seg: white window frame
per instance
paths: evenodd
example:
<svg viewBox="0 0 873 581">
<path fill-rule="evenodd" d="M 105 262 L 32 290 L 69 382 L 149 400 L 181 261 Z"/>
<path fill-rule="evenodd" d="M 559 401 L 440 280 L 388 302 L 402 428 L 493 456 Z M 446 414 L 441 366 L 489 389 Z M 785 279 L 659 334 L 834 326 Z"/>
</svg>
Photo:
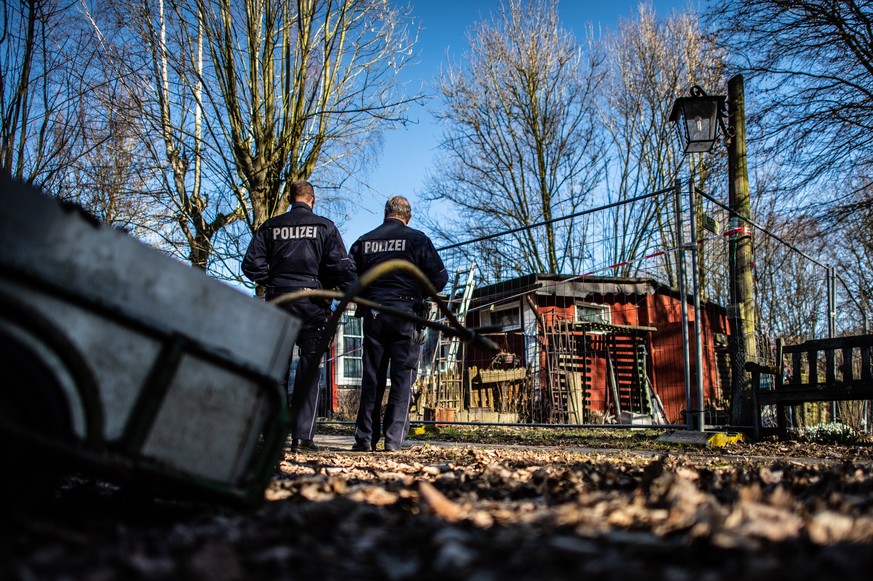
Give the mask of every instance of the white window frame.
<svg viewBox="0 0 873 581">
<path fill-rule="evenodd" d="M 611 309 L 609 305 L 586 302 L 576 302 L 574 312 L 574 322 L 594 322 L 604 324 L 612 324 Z M 588 316 L 582 316 L 586 310 L 594 310 L 598 312 L 597 318 L 592 318 Z"/>
<path fill-rule="evenodd" d="M 336 343 L 337 357 L 337 383 L 340 385 L 360 385 L 361 381 L 361 377 L 352 377 L 346 374 L 347 364 L 350 360 L 356 360 L 360 362 L 361 375 L 363 370 L 362 350 L 363 342 L 363 320 L 360 318 L 354 318 L 354 310 L 347 310 L 344 314 L 338 330 Z M 345 344 L 347 336 L 350 338 L 355 338 L 359 339 L 361 347 L 358 351 L 352 354 L 345 351 Z M 349 323 L 354 321 L 360 326 L 360 334 L 348 335 L 346 330 Z"/>
</svg>

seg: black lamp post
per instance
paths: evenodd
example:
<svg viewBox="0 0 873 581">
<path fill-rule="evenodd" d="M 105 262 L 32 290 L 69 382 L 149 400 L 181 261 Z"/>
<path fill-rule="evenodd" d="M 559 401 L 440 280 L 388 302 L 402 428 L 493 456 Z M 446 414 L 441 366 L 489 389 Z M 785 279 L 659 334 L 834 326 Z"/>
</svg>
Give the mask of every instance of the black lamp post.
<svg viewBox="0 0 873 581">
<path fill-rule="evenodd" d="M 708 96 L 698 85 L 691 87 L 691 96 L 677 98 L 673 106 L 670 116 L 670 121 L 674 123 L 683 151 L 689 153 L 710 152 L 717 138 L 718 126 L 723 124 L 722 118 L 725 112 L 725 96 Z"/>
<path fill-rule="evenodd" d="M 674 123 L 683 153 L 703 153 L 710 152 L 717 138 L 719 124 L 726 136 L 722 118 L 725 114 L 725 96 L 708 96 L 698 85 L 691 87 L 691 96 L 676 99 L 670 115 L 670 121 Z M 696 204 L 693 184 L 689 183 L 690 235 L 695 242 L 690 245 L 692 262 L 693 297 L 695 313 L 694 321 L 697 370 L 696 376 L 697 392 L 697 410 L 693 410 L 690 348 L 687 329 L 688 324 L 687 305 L 685 300 L 684 273 L 684 250 L 680 250 L 679 257 L 680 286 L 683 329 L 686 391 L 686 401 L 690 415 L 686 417 L 688 428 L 692 430 L 696 421 L 696 430 L 704 431 L 704 382 L 703 365 L 701 311 L 698 272 L 698 252 L 696 224 Z M 677 181 L 677 214 L 681 216 L 678 185 Z"/>
<path fill-rule="evenodd" d="M 670 117 L 675 126 L 684 153 L 709 152 L 717 138 L 717 128 L 721 126 L 727 147 L 728 182 L 729 200 L 732 225 L 740 226 L 748 223 L 751 205 L 746 154 L 744 91 L 742 75 L 736 75 L 727 82 L 728 96 L 708 96 L 698 85 L 691 88 L 691 97 L 681 97 L 675 101 Z M 731 389 L 731 421 L 736 425 L 749 425 L 753 420 L 750 398 L 750 377 L 743 367 L 746 360 L 755 361 L 757 352 L 755 306 L 755 288 L 752 269 L 753 259 L 751 236 L 747 233 L 731 236 L 729 256 L 731 297 L 729 310 L 735 335 L 731 336 L 731 353 L 734 364 Z M 696 208 L 694 186 L 689 186 L 689 208 Z M 698 373 L 698 401 L 703 402 L 702 374 Z M 699 246 L 695 243 L 690 246 L 693 258 Z M 692 209 L 690 213 L 692 231 L 696 214 Z M 703 413 L 699 410 L 699 425 L 703 424 Z M 730 119 L 730 126 L 726 127 L 726 119 Z M 692 234 L 692 239 L 696 241 L 696 234 Z M 686 375 L 686 386 L 690 384 Z M 728 100 L 729 110 L 725 106 Z"/>
</svg>

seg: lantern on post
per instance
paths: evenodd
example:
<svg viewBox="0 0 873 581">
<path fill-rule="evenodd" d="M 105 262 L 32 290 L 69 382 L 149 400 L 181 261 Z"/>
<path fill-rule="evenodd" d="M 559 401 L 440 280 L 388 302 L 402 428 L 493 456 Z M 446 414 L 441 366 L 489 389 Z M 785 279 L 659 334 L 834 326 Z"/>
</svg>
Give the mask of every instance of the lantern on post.
<svg viewBox="0 0 873 581">
<path fill-rule="evenodd" d="M 708 96 L 698 85 L 691 87 L 691 97 L 681 97 L 676 99 L 670 115 L 670 121 L 674 123 L 684 153 L 710 152 L 717 138 L 718 126 L 722 125 L 724 131 L 722 118 L 725 112 L 725 96 Z"/>
</svg>

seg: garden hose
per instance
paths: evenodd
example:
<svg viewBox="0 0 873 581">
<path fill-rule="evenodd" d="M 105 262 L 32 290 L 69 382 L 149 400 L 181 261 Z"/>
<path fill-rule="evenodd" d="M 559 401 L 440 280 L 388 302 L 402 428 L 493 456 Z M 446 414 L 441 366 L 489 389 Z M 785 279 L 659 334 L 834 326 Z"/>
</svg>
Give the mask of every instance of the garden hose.
<svg viewBox="0 0 873 581">
<path fill-rule="evenodd" d="M 437 291 L 424 273 L 408 260 L 392 259 L 379 264 L 369 270 L 344 294 L 339 292 L 320 289 L 304 290 L 283 294 L 268 301 L 274 305 L 315 297 L 337 299 L 339 302 L 323 332 L 316 352 L 320 358 L 327 350 L 339 324 L 342 314 L 349 303 L 353 303 L 377 310 L 386 314 L 399 317 L 458 338 L 463 342 L 493 350 L 499 350 L 499 346 L 490 339 L 481 334 L 483 329 L 474 330 L 464 327 L 439 296 Z M 450 324 L 446 325 L 425 319 L 416 315 L 381 305 L 372 301 L 358 297 L 366 288 L 382 277 L 399 269 L 413 276 L 422 287 L 428 297 L 433 299 Z M 309 373 L 313 375 L 320 372 L 316 366 Z M 306 381 L 312 381 L 310 376 Z"/>
</svg>

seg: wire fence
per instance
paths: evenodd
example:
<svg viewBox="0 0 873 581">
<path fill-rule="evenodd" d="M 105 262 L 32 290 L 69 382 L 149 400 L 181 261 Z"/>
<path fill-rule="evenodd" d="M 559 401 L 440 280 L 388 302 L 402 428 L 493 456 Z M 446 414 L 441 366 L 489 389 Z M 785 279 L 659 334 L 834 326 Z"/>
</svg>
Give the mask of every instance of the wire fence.
<svg viewBox="0 0 873 581">
<path fill-rule="evenodd" d="M 727 322 L 725 310 L 708 301 L 701 306 L 701 320 L 706 321 L 707 357 L 702 367 L 710 382 L 705 403 L 697 404 L 688 393 L 685 379 L 687 334 L 683 330 L 683 303 L 678 285 L 684 225 L 677 217 L 677 189 L 667 188 L 652 193 L 525 228 L 536 232 L 526 239 L 548 240 L 550 227 L 574 218 L 572 239 L 581 241 L 572 253 L 574 272 L 563 275 L 533 273 L 517 266 L 533 263 L 518 230 L 441 248 L 444 260 L 456 276 L 448 297 L 470 326 L 496 327 L 490 335 L 502 349 L 496 354 L 473 349 L 462 350 L 461 358 L 438 337 L 429 343 L 422 371 L 422 414 L 428 418 L 446 414 L 473 420 L 585 425 L 685 425 L 689 410 L 706 407 L 710 422 L 727 420 L 719 369 L 725 368 Z M 461 291 L 472 270 L 485 280 L 465 297 Z"/>
<path fill-rule="evenodd" d="M 805 341 L 838 337 L 868 332 L 866 324 L 859 326 L 851 315 L 841 316 L 841 304 L 851 303 L 853 299 L 846 285 L 838 287 L 839 276 L 832 267 L 815 258 L 784 237 L 780 232 L 751 220 L 741 220 L 725 205 L 701 191 L 701 212 L 708 224 L 715 225 L 709 234 L 718 234 L 720 226 L 727 225 L 729 236 L 720 247 L 714 242 L 711 247 L 704 243 L 702 252 L 715 259 L 702 261 L 709 270 L 701 274 L 701 280 L 716 283 L 706 288 L 714 293 L 722 292 L 717 281 L 731 282 L 730 274 L 721 271 L 730 261 L 730 236 L 747 235 L 752 237 L 754 255 L 767 258 L 754 263 L 757 363 L 784 370 L 785 380 L 793 371 L 793 365 L 778 359 L 777 341 L 787 345 L 799 345 Z M 859 431 L 869 434 L 871 407 L 868 401 L 843 401 L 839 402 L 811 402 L 789 407 L 787 411 L 792 427 L 802 429 L 838 421 L 849 425 Z M 842 350 L 835 353 L 837 369 L 852 368 L 854 377 L 862 377 L 863 356 L 860 351 Z M 810 364 L 817 367 L 813 372 L 824 378 L 828 363 L 825 353 L 821 353 L 813 364 L 805 358 L 797 369 L 805 376 L 810 374 Z M 775 425 L 776 407 L 770 406 L 764 409 L 763 420 L 766 427 Z M 773 383 L 773 378 L 764 378 L 765 382 Z M 725 261 L 714 257 L 726 255 Z M 729 289 L 725 296 L 729 301 Z"/>
<path fill-rule="evenodd" d="M 703 192 L 691 197 L 678 183 L 673 187 L 504 232 L 478 237 L 438 249 L 451 275 L 445 294 L 451 308 L 468 327 L 481 328 L 500 348 L 496 353 L 468 346 L 456 339 L 430 333 L 423 350 L 412 412 L 414 420 L 442 423 L 461 422 L 569 426 L 670 426 L 694 428 L 729 425 L 745 358 L 774 365 L 776 337 L 795 342 L 835 334 L 833 271 L 765 227 L 736 218 L 727 206 Z M 731 269 L 739 238 L 751 236 L 756 255 L 765 253 L 769 260 L 755 265 L 756 353 L 750 358 L 737 349 L 735 311 L 736 291 Z M 360 384 L 360 330 L 349 316 L 338 335 L 330 368 L 341 391 Z M 870 406 L 846 402 L 798 414 L 800 424 L 842 418 L 865 428 Z M 354 395 L 334 399 L 334 407 L 345 407 L 345 416 L 353 417 Z"/>
</svg>

